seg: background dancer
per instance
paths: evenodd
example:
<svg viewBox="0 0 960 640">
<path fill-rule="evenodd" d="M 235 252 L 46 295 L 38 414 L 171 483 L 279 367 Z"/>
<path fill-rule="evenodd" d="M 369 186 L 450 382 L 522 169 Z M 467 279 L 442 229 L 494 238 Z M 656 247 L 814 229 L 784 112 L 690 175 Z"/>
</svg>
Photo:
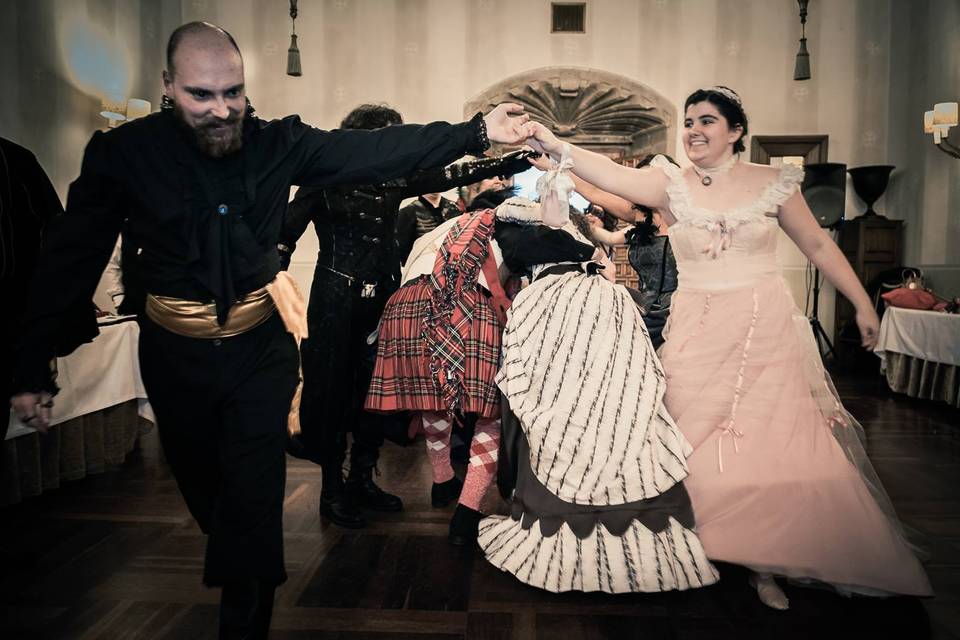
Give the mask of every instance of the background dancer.
<svg viewBox="0 0 960 640">
<path fill-rule="evenodd" d="M 322 516 L 341 526 L 359 529 L 367 524 L 361 507 L 385 513 L 402 510 L 402 499 L 380 489 L 373 477 L 385 431 L 406 431 L 406 422 L 363 410 L 377 348 L 371 337 L 378 325 L 386 301 L 398 287 L 400 264 L 405 255 L 398 254 L 396 234 L 398 207 L 405 197 L 445 190 L 481 179 L 528 169 L 530 152 L 515 152 L 501 158 L 488 158 L 431 169 L 379 184 L 300 189 L 288 207 L 278 246 L 283 269 L 287 268 L 293 251 L 311 220 L 320 243 L 308 309 L 309 337 L 301 345 L 304 385 L 300 408 L 301 433 L 293 437 L 289 453 L 319 463 L 324 471 L 319 510 Z M 353 109 L 341 122 L 341 130 L 370 130 L 402 124 L 401 114 L 386 105 L 365 104 Z M 352 432 L 349 474 L 344 482 L 343 471 L 347 448 L 346 432 Z"/>
</svg>

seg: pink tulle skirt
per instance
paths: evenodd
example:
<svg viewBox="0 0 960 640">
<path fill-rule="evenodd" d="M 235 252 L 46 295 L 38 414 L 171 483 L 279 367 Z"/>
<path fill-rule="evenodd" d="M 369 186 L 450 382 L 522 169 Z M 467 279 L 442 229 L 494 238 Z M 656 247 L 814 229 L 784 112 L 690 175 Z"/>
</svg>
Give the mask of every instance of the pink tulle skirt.
<svg viewBox="0 0 960 640">
<path fill-rule="evenodd" d="M 690 473 L 685 483 L 691 497 L 699 535 L 709 558 L 794 578 L 819 580 L 853 592 L 931 595 L 927 577 L 907 543 L 864 454 L 850 453 L 859 427 L 842 408 L 818 362 L 806 320 L 800 317 L 785 283 L 778 277 L 767 277 L 752 287 L 716 292 L 679 289 L 674 297 L 661 358 L 667 378 L 666 407 L 695 451 L 688 460 Z"/>
</svg>

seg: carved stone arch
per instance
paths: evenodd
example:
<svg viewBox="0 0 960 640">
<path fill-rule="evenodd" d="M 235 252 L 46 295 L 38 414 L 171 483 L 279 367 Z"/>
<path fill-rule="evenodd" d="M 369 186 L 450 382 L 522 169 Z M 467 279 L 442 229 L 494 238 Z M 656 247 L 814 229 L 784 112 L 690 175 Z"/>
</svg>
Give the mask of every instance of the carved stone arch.
<svg viewBox="0 0 960 640">
<path fill-rule="evenodd" d="M 489 87 L 464 104 L 464 117 L 468 118 L 478 111 L 487 112 L 500 102 L 515 102 L 523 105 L 532 118 L 551 128 L 555 134 L 573 143 L 624 161 L 642 157 L 649 153 L 674 153 L 676 130 L 676 109 L 668 100 L 651 88 L 630 78 L 602 70 L 577 67 L 546 67 L 517 74 Z"/>
</svg>

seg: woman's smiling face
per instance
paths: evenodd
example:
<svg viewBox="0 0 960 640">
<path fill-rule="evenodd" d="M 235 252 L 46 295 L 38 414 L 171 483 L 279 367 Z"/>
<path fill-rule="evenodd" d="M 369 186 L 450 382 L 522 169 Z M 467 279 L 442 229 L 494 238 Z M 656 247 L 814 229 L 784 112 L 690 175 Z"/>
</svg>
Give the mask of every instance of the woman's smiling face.
<svg viewBox="0 0 960 640">
<path fill-rule="evenodd" d="M 733 144 L 741 135 L 742 129 L 738 126 L 730 129 L 728 121 L 710 101 L 702 101 L 688 106 L 685 116 L 683 140 L 686 153 L 689 159 L 696 164 L 704 166 L 712 166 L 727 155 Z"/>
</svg>

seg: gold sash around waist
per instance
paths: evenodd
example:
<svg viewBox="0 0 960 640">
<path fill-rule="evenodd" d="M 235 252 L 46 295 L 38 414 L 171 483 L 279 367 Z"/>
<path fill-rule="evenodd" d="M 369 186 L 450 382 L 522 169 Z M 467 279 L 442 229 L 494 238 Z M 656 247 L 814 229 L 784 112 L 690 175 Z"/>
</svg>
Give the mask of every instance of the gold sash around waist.
<svg viewBox="0 0 960 640">
<path fill-rule="evenodd" d="M 221 326 L 217 320 L 215 304 L 151 294 L 146 295 L 145 314 L 154 322 L 168 331 L 185 337 L 214 339 L 236 336 L 251 330 L 266 321 L 277 308 L 267 288 L 263 287 L 246 295 L 230 308 L 225 324 Z"/>
<path fill-rule="evenodd" d="M 196 338 L 224 338 L 238 335 L 253 329 L 267 320 L 275 310 L 279 313 L 286 330 L 291 333 L 298 346 L 302 340 L 308 336 L 307 311 L 306 304 L 293 278 L 286 272 L 280 272 L 275 279 L 262 288 L 248 294 L 230 308 L 225 325 L 220 326 L 217 321 L 215 304 L 147 294 L 145 313 L 154 322 L 165 329 L 179 335 Z M 303 383 L 302 370 L 288 414 L 288 429 L 291 434 L 300 433 L 299 410 Z"/>
</svg>

